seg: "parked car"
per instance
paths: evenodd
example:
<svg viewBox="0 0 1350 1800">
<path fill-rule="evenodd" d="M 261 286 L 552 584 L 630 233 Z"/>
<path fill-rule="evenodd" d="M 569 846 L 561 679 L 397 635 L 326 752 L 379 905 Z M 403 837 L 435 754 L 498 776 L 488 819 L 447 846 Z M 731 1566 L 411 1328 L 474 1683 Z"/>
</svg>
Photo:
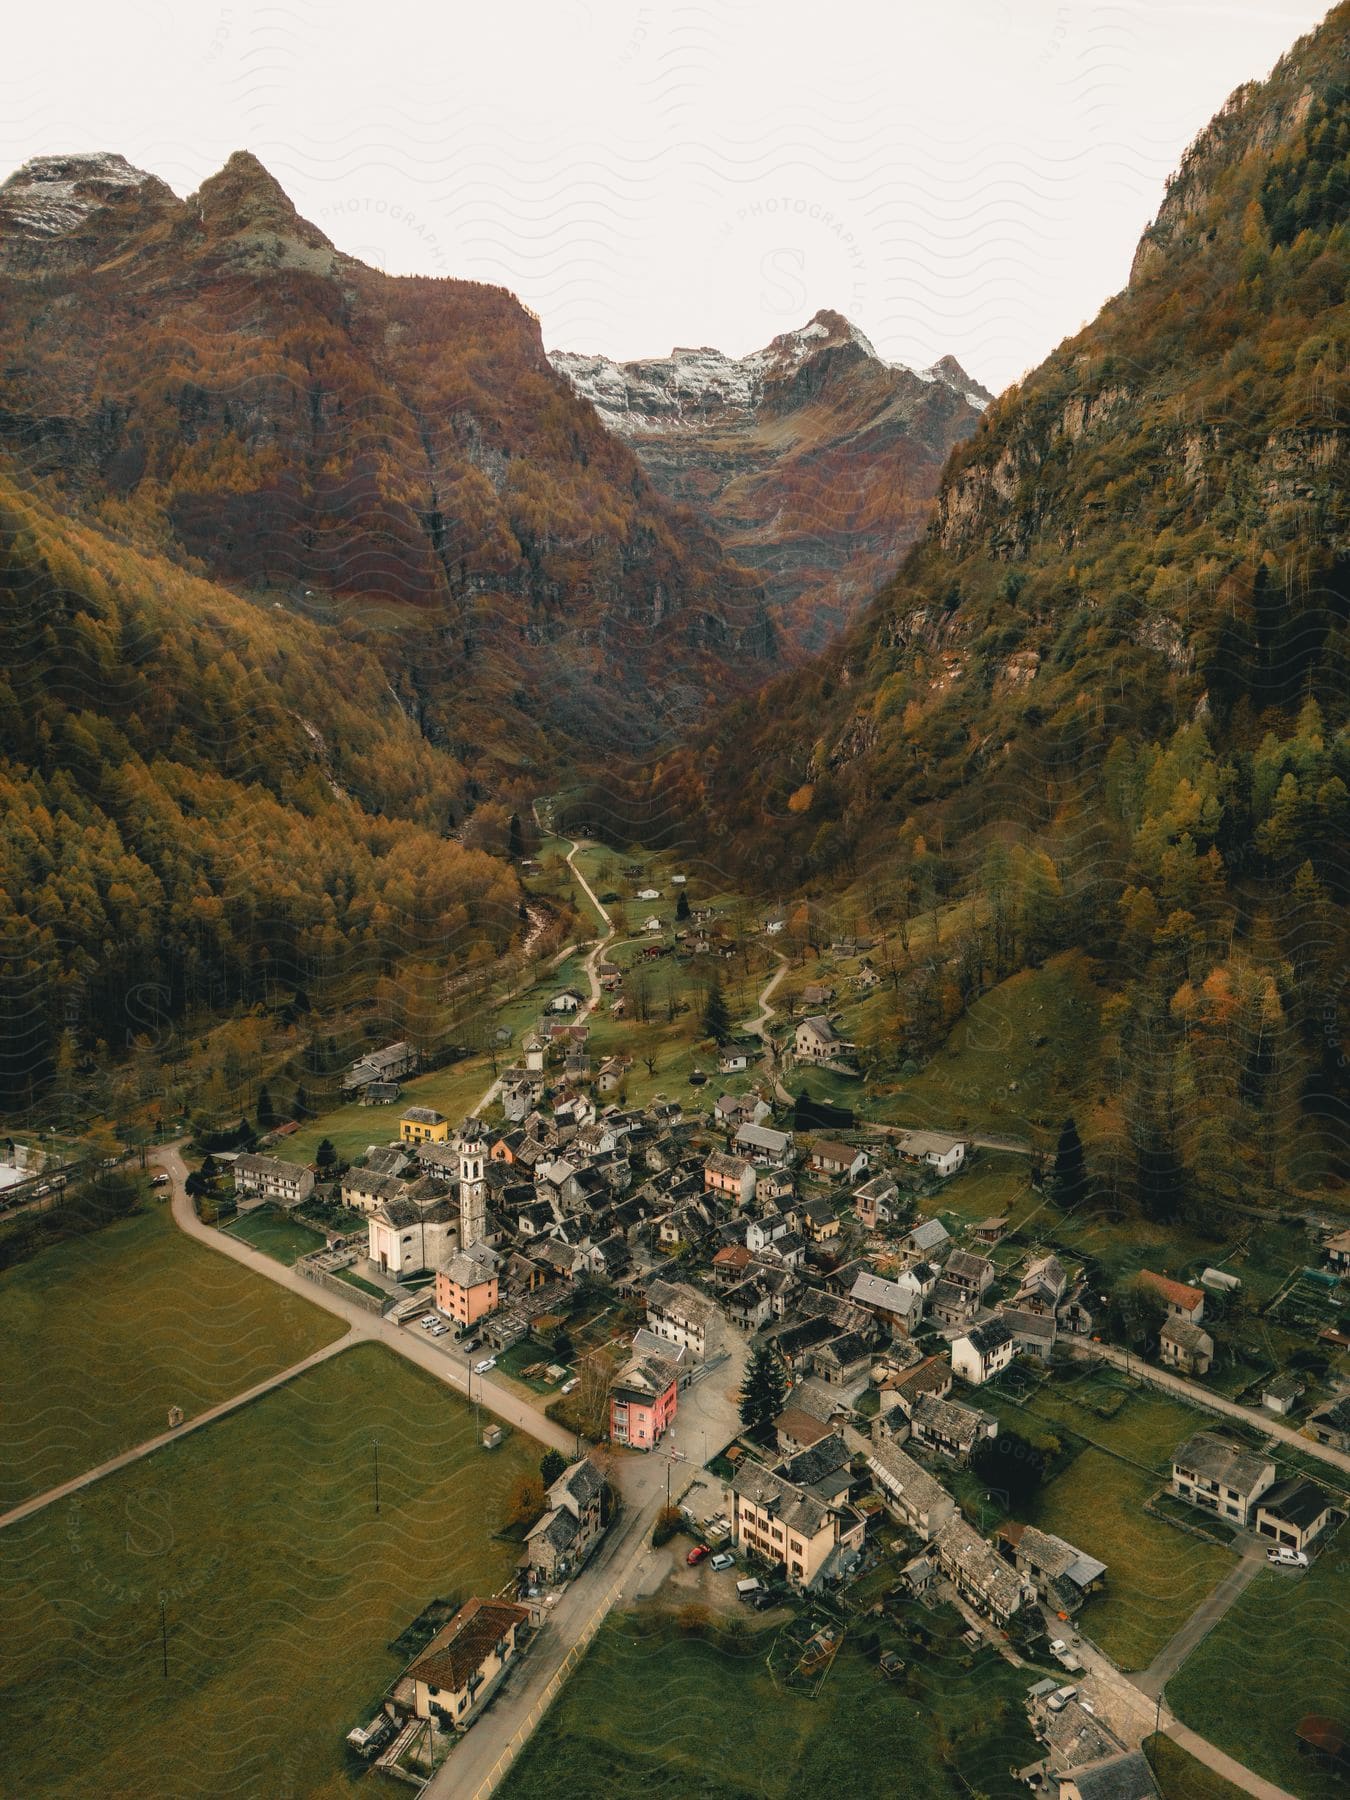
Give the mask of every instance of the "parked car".
<svg viewBox="0 0 1350 1800">
<path fill-rule="evenodd" d="M 710 1567 L 717 1572 L 733 1567 L 735 1559 L 733 1555 L 728 1552 L 719 1552 L 711 1558 Z"/>
<path fill-rule="evenodd" d="M 161 1188 L 168 1187 L 171 1183 L 171 1179 L 169 1175 L 161 1172 L 156 1174 L 152 1177 L 150 1185 L 154 1188 Z"/>
<path fill-rule="evenodd" d="M 1057 1712 L 1062 1710 L 1072 1700 L 1076 1698 L 1078 1691 L 1076 1686 L 1069 1685 L 1059 1688 L 1047 1698 L 1046 1704 L 1049 1709 Z"/>
<path fill-rule="evenodd" d="M 439 1337 L 448 1334 L 449 1328 L 443 1322 L 437 1321 L 431 1325 L 430 1334 L 434 1337 Z"/>
<path fill-rule="evenodd" d="M 559 1392 L 564 1395 L 571 1393 L 579 1384 L 579 1377 L 574 1375 L 568 1378 L 560 1387 Z"/>
<path fill-rule="evenodd" d="M 497 1360 L 495 1356 L 490 1356 L 475 1363 L 473 1372 L 483 1375 L 495 1368 Z"/>
<path fill-rule="evenodd" d="M 436 1322 L 434 1315 L 428 1314 L 422 1316 L 418 1322 L 421 1328 L 426 1329 L 430 1329 Z"/>
<path fill-rule="evenodd" d="M 698 1564 L 710 1554 L 709 1545 L 700 1543 L 693 1546 L 687 1555 L 686 1562 L 691 1566 Z"/>
<path fill-rule="evenodd" d="M 1272 1565 L 1281 1567 L 1305 1569 L 1309 1567 L 1309 1557 L 1305 1552 L 1287 1547 L 1278 1547 L 1267 1550 L 1267 1561 Z"/>
</svg>

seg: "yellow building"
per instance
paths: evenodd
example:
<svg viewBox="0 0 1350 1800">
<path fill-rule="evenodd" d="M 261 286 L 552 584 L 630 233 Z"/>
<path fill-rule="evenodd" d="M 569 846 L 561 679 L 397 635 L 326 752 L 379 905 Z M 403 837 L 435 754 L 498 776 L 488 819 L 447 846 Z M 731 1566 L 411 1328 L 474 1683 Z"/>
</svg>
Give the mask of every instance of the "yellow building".
<svg viewBox="0 0 1350 1800">
<path fill-rule="evenodd" d="M 415 1106 L 407 1109 L 400 1120 L 400 1135 L 403 1142 L 408 1144 L 437 1143 L 447 1142 L 449 1135 L 449 1124 L 442 1114 L 430 1108 Z"/>
</svg>

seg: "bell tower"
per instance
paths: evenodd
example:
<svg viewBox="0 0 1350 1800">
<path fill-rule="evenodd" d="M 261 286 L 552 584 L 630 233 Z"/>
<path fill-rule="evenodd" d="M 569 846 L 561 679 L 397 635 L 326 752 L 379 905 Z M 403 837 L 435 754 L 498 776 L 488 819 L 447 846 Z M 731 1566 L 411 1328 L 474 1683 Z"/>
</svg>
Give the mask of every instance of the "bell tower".
<svg viewBox="0 0 1350 1800">
<path fill-rule="evenodd" d="M 484 1239 L 486 1231 L 486 1176 L 487 1142 L 482 1126 L 476 1118 L 469 1118 L 461 1128 L 457 1143 L 459 1178 L 460 1250 L 466 1250 Z"/>
</svg>

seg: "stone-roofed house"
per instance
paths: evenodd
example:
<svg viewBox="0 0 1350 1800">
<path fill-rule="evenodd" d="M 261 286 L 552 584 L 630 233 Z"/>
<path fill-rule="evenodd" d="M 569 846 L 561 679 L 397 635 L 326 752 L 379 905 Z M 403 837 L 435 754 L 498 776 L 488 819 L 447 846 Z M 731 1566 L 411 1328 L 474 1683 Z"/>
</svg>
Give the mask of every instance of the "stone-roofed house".
<svg viewBox="0 0 1350 1800">
<path fill-rule="evenodd" d="M 926 1130 L 912 1130 L 899 1133 L 895 1140 L 897 1151 L 905 1160 L 918 1163 L 945 1178 L 956 1172 L 964 1163 L 967 1145 L 965 1140 L 945 1134 Z"/>
<path fill-rule="evenodd" d="M 428 1142 L 442 1143 L 448 1141 L 450 1128 L 447 1119 L 435 1109 L 418 1105 L 407 1107 L 400 1119 L 400 1140 L 406 1144 L 415 1145 Z"/>
<path fill-rule="evenodd" d="M 1022 1605 L 1035 1599 L 1035 1585 L 1000 1556 L 959 1514 L 936 1533 L 935 1546 L 940 1567 L 967 1602 L 1000 1624 L 1005 1624 Z"/>
<path fill-rule="evenodd" d="M 797 1588 L 808 1588 L 820 1577 L 838 1548 L 861 1548 L 866 1521 L 816 1496 L 779 1473 L 746 1459 L 734 1474 L 725 1498 L 733 1542 L 742 1550 L 762 1557 L 766 1562 L 785 1565 L 788 1581 Z"/>
<path fill-rule="evenodd" d="M 343 1075 L 341 1085 L 344 1091 L 355 1091 L 367 1086 L 372 1082 L 394 1082 L 417 1069 L 418 1053 L 406 1042 L 400 1041 L 364 1053 L 354 1061 Z"/>
<path fill-rule="evenodd" d="M 1057 1320 L 1053 1313 L 1030 1311 L 1011 1305 L 1003 1305 L 998 1312 L 998 1317 L 1013 1335 L 1015 1353 L 1033 1355 L 1044 1361 L 1049 1361 L 1057 1338 Z"/>
<path fill-rule="evenodd" d="M 548 1490 L 545 1512 L 528 1533 L 523 1559 L 530 1581 L 554 1583 L 575 1577 L 604 1531 L 601 1520 L 604 1477 L 590 1458 L 582 1458 L 565 1469 Z"/>
<path fill-rule="evenodd" d="M 352 1167 L 341 1179 L 340 1192 L 343 1205 L 352 1210 L 368 1214 L 383 1204 L 401 1197 L 406 1189 L 403 1181 L 392 1175 L 379 1173 L 367 1167 Z"/>
<path fill-rule="evenodd" d="M 969 1251 L 955 1249 L 948 1257 L 943 1268 L 943 1279 L 978 1298 L 986 1291 L 994 1278 L 994 1267 L 989 1259 Z"/>
<path fill-rule="evenodd" d="M 1022 1274 L 1019 1287 L 1011 1304 L 1022 1310 L 1055 1313 L 1062 1300 L 1068 1285 L 1067 1273 L 1059 1259 L 1052 1252 L 1030 1260 Z"/>
<path fill-rule="evenodd" d="M 1212 1337 L 1200 1326 L 1184 1316 L 1169 1316 L 1162 1325 L 1159 1336 L 1160 1358 L 1164 1365 L 1178 1369 L 1188 1375 L 1205 1375 L 1209 1370 L 1213 1362 L 1214 1344 Z"/>
<path fill-rule="evenodd" d="M 829 1385 L 848 1391 L 861 1391 L 868 1383 L 873 1355 L 866 1341 L 854 1333 L 844 1333 L 822 1344 L 811 1352 L 810 1365 L 813 1373 Z"/>
<path fill-rule="evenodd" d="M 925 1470 L 891 1438 L 873 1445 L 868 1454 L 868 1466 L 891 1512 L 908 1528 L 925 1538 L 933 1537 L 958 1515 L 955 1500 L 939 1481 Z"/>
<path fill-rule="evenodd" d="M 662 1338 L 687 1350 L 692 1358 L 700 1361 L 718 1347 L 721 1316 L 717 1303 L 688 1284 L 655 1279 L 648 1286 L 646 1296 L 647 1323 L 650 1330 Z"/>
<path fill-rule="evenodd" d="M 244 1153 L 237 1157 L 233 1165 L 233 1177 L 236 1194 L 258 1194 L 274 1204 L 284 1208 L 293 1208 L 311 1195 L 315 1184 L 314 1172 L 306 1166 L 289 1162 L 264 1154 Z"/>
<path fill-rule="evenodd" d="M 936 1398 L 945 1398 L 950 1392 L 953 1385 L 953 1371 L 947 1358 L 933 1355 L 894 1376 L 886 1378 L 886 1391 L 910 1413 L 924 1395 L 931 1395 Z"/>
<path fill-rule="evenodd" d="M 1275 1463 L 1211 1432 L 1200 1431 L 1175 1449 L 1172 1460 L 1171 1492 L 1191 1504 L 1214 1513 L 1245 1527 L 1259 1498 L 1275 1484 Z"/>
<path fill-rule="evenodd" d="M 782 1167 L 792 1160 L 794 1148 L 793 1134 L 755 1123 L 745 1123 L 737 1130 L 733 1143 L 734 1152 L 752 1159 L 755 1163 L 775 1167 Z"/>
<path fill-rule="evenodd" d="M 1056 1800 L 1162 1800 L 1148 1760 L 1142 1750 L 1126 1751 L 1114 1750 L 1103 1758 L 1068 1769 L 1059 1769 L 1051 1777 L 1057 1784 Z"/>
<path fill-rule="evenodd" d="M 1011 1555 L 1015 1567 L 1033 1583 L 1038 1597 L 1053 1611 L 1075 1614 L 1086 1598 L 1104 1584 L 1106 1565 L 1055 1535 L 1026 1524 L 1010 1522 L 1000 1527 L 998 1536 Z"/>
<path fill-rule="evenodd" d="M 722 1152 L 712 1152 L 703 1167 L 705 1189 L 728 1196 L 735 1205 L 743 1207 L 750 1204 L 755 1195 L 756 1171 L 754 1163 L 746 1158 Z"/>
<path fill-rule="evenodd" d="M 458 1252 L 447 1265 L 436 1272 L 435 1291 L 437 1309 L 464 1330 L 496 1308 L 500 1299 L 497 1256 L 485 1243 L 475 1243 L 467 1249 Z"/>
<path fill-rule="evenodd" d="M 909 1415 L 911 1432 L 914 1442 L 939 1453 L 960 1464 L 965 1464 L 981 1443 L 998 1435 L 998 1420 L 992 1415 L 948 1399 L 924 1393 L 915 1401 Z"/>
<path fill-rule="evenodd" d="M 828 1062 L 843 1055 L 849 1047 L 840 1037 L 827 1017 L 821 1013 L 803 1018 L 795 1028 L 793 1047 L 799 1062 Z"/>
<path fill-rule="evenodd" d="M 899 1188 L 893 1178 L 884 1173 L 873 1176 L 854 1189 L 854 1212 L 866 1230 L 876 1230 L 880 1225 L 892 1222 L 898 1214 Z"/>
<path fill-rule="evenodd" d="M 810 1152 L 810 1165 L 814 1171 L 851 1182 L 865 1174 L 869 1166 L 869 1157 L 866 1151 L 836 1140 L 817 1139 Z"/>
<path fill-rule="evenodd" d="M 849 1301 L 864 1308 L 882 1323 L 889 1331 L 908 1337 L 922 1320 L 923 1298 L 921 1293 L 913 1284 L 887 1280 L 867 1270 L 858 1274 L 849 1293 Z"/>
<path fill-rule="evenodd" d="M 1012 1332 L 1001 1319 L 990 1319 L 981 1324 L 970 1327 L 951 1341 L 951 1360 L 953 1372 L 971 1385 L 981 1385 L 1008 1366 L 1015 1354 L 1015 1344 Z"/>
<path fill-rule="evenodd" d="M 678 1370 L 674 1361 L 653 1354 L 633 1356 L 614 1378 L 610 1388 L 610 1436 L 613 1442 L 642 1450 L 651 1450 L 658 1443 L 675 1416 L 678 1403 Z"/>
<path fill-rule="evenodd" d="M 970 1290 L 941 1278 L 933 1287 L 928 1299 L 928 1310 L 933 1322 L 943 1326 L 963 1327 L 973 1320 L 979 1308 L 978 1297 Z"/>
<path fill-rule="evenodd" d="M 443 1728 L 463 1729 L 475 1718 L 497 1686 L 503 1672 L 516 1655 L 518 1634 L 529 1621 L 528 1609 L 499 1600 L 476 1598 L 469 1599 L 409 1666 L 405 1677 L 413 1683 L 415 1713 L 418 1718 L 435 1720 Z"/>
<path fill-rule="evenodd" d="M 950 1236 L 942 1222 L 934 1217 L 916 1221 L 901 1241 L 906 1252 L 916 1261 L 935 1260 L 941 1257 L 950 1243 Z"/>
<path fill-rule="evenodd" d="M 1350 1396 L 1340 1396 L 1317 1408 L 1309 1414 L 1306 1424 L 1307 1432 L 1315 1441 L 1342 1451 L 1350 1451 Z"/>
</svg>

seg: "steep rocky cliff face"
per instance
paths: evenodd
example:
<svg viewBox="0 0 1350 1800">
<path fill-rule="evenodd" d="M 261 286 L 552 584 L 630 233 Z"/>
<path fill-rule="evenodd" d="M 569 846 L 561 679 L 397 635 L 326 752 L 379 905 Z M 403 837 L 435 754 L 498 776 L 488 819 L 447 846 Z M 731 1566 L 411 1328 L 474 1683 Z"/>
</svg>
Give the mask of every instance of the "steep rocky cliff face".
<svg viewBox="0 0 1350 1800">
<path fill-rule="evenodd" d="M 853 861 L 883 853 L 897 831 L 973 830 L 997 818 L 1052 818 L 1066 788 L 1089 792 L 1115 738 L 1164 737 L 1199 720 L 1218 751 L 1248 754 L 1311 696 L 1337 724 L 1346 717 L 1350 539 L 1346 484 L 1350 133 L 1345 84 L 1350 10 L 1341 5 L 1260 84 L 1239 89 L 1187 154 L 1140 246 L 1128 287 L 1021 383 L 998 397 L 947 461 L 930 530 L 858 624 L 814 665 L 771 686 L 684 770 L 667 764 L 661 779 L 720 816 L 727 852 L 762 870 L 826 876 L 844 848 Z"/>
<path fill-rule="evenodd" d="M 399 694 L 429 734 L 479 761 L 548 758 L 557 742 L 643 749 L 696 717 L 711 692 L 745 691 L 773 667 L 774 639 L 756 577 L 735 566 L 700 522 L 658 494 L 630 452 L 548 365 L 535 318 L 506 291 L 464 281 L 388 277 L 340 254 L 251 155 L 238 154 L 186 201 L 113 155 L 37 159 L 0 188 L 0 444 L 20 476 L 87 521 L 365 638 L 384 656 Z"/>
<path fill-rule="evenodd" d="M 836 312 L 821 311 L 805 326 L 777 337 L 763 350 L 735 360 L 714 349 L 675 349 L 669 356 L 620 364 L 604 357 L 552 351 L 550 361 L 595 408 L 605 424 L 631 444 L 658 489 L 705 519 L 732 558 L 759 573 L 784 645 L 798 652 L 822 647 L 865 604 L 927 523 L 942 464 L 951 448 L 971 433 L 990 396 L 949 357 L 923 372 L 882 361 L 862 333 Z"/>
</svg>

